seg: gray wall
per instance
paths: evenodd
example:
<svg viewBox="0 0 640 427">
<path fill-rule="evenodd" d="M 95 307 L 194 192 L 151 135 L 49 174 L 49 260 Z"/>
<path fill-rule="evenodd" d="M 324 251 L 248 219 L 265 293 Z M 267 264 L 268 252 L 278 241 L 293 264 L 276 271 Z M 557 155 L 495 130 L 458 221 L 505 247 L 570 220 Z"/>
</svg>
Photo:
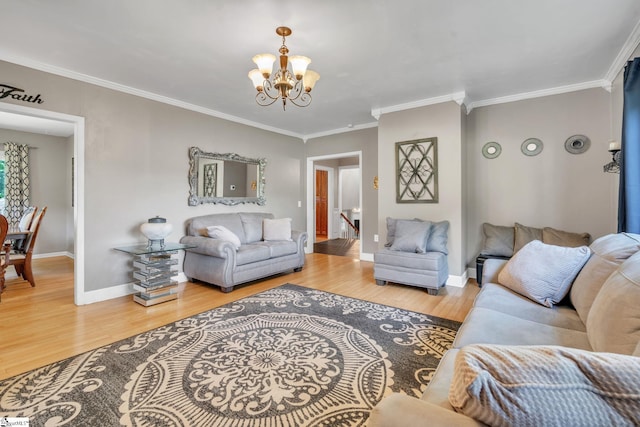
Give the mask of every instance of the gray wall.
<svg viewBox="0 0 640 427">
<path fill-rule="evenodd" d="M 463 115 L 462 108 L 454 102 L 445 103 L 382 115 L 379 120 L 378 135 L 378 169 L 380 184 L 378 211 L 378 229 L 380 233 L 380 245 L 384 244 L 386 233 L 385 217 L 402 218 L 420 218 L 433 221 L 448 220 L 450 223 L 448 249 L 449 270 L 451 275 L 462 276 L 466 271 L 464 259 L 464 235 L 465 227 L 464 218 L 465 202 L 463 198 L 465 181 L 463 179 Z M 395 152 L 395 143 L 437 136 L 439 203 L 396 203 Z"/>
<path fill-rule="evenodd" d="M 511 225 L 515 222 L 530 226 L 540 227 L 547 226 L 574 232 L 590 232 L 594 238 L 615 231 L 612 201 L 612 188 L 619 175 L 603 173 L 603 165 L 611 160 L 607 150 L 610 137 L 610 94 L 602 89 L 590 89 L 570 93 L 483 107 L 472 110 L 468 117 L 467 130 L 468 182 L 469 189 L 467 263 L 470 267 L 481 246 L 481 223 L 488 222 L 499 225 Z M 586 153 L 578 155 L 568 153 L 564 147 L 565 139 L 576 134 L 584 134 L 591 139 L 591 147 Z M 530 136 L 543 140 L 544 150 L 537 156 L 533 157 L 522 155 L 520 144 Z M 497 141 L 502 147 L 502 154 L 496 159 L 485 159 L 481 152 L 483 145 L 490 141 Z"/>
<path fill-rule="evenodd" d="M 373 188 L 373 180 L 377 173 L 378 154 L 377 143 L 377 129 L 371 128 L 309 140 L 305 145 L 307 157 L 313 157 L 358 151 L 362 151 L 362 184 L 363 192 L 362 197 L 363 201 L 362 212 L 362 225 L 361 246 L 362 252 L 372 254 L 377 250 L 377 243 L 373 241 L 374 234 L 378 234 L 378 191 Z"/>
<path fill-rule="evenodd" d="M 305 210 L 297 207 L 297 200 L 304 200 L 303 173 L 304 145 L 300 140 L 230 122 L 146 99 L 0 61 L 0 70 L 4 82 L 41 94 L 44 104 L 28 106 L 85 117 L 85 176 L 79 178 L 85 182 L 85 291 L 97 290 L 129 282 L 130 259 L 126 255 L 113 251 L 113 247 L 141 242 L 144 238 L 139 231 L 139 225 L 155 215 L 165 216 L 175 229 L 167 240 L 176 241 L 184 234 L 184 222 L 192 216 L 218 212 L 259 211 L 273 212 L 276 217 L 292 217 L 294 228 L 305 229 Z M 188 206 L 188 149 L 192 145 L 210 152 L 234 152 L 247 157 L 266 157 L 266 206 L 244 205 L 232 207 L 217 205 Z M 10 99 L 8 103 L 23 104 Z"/>
<path fill-rule="evenodd" d="M 34 250 L 35 254 L 69 251 L 68 240 L 73 241 L 73 228 L 70 235 L 67 227 L 69 211 L 71 204 L 71 185 L 69 180 L 71 169 L 71 156 L 69 156 L 69 143 L 73 148 L 73 141 L 69 142 L 68 138 L 2 129 L 0 129 L 0 149 L 4 149 L 4 142 L 14 142 L 32 147 L 29 152 L 31 194 L 30 204 L 41 208 L 47 205 L 47 212 L 41 225 Z"/>
</svg>

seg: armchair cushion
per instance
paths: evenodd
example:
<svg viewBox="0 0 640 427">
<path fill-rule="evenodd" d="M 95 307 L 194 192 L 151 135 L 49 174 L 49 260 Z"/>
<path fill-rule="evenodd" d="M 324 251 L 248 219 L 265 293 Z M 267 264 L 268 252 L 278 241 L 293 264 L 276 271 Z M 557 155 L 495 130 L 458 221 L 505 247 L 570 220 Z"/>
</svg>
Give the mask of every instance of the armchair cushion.
<svg viewBox="0 0 640 427">
<path fill-rule="evenodd" d="M 431 221 L 398 220 L 396 223 L 395 237 L 390 249 L 396 251 L 420 253 L 425 253 L 427 241 L 431 227 Z"/>
<path fill-rule="evenodd" d="M 448 238 L 449 222 L 445 220 L 446 221 L 433 222 L 428 236 L 426 247 L 426 252 L 440 252 L 448 256 L 448 251 L 447 246 Z"/>
</svg>

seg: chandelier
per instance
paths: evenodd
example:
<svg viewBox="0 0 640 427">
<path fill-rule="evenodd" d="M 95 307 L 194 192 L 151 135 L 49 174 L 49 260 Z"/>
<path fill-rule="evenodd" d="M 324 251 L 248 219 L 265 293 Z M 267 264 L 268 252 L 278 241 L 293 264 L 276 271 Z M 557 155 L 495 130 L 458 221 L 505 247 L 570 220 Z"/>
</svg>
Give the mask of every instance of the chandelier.
<svg viewBox="0 0 640 427">
<path fill-rule="evenodd" d="M 257 91 L 256 102 L 262 106 L 268 106 L 282 98 L 283 110 L 286 110 L 287 100 L 299 107 L 305 107 L 309 105 L 312 99 L 310 93 L 320 76 L 317 72 L 307 69 L 307 65 L 311 62 L 310 58 L 303 56 L 288 56 L 289 51 L 285 43 L 285 37 L 292 34 L 292 30 L 287 27 L 278 27 L 275 32 L 282 37 L 282 45 L 279 50 L 280 56 L 280 68 L 272 74 L 273 67 L 276 57 L 270 54 L 260 54 L 252 57 L 258 68 L 250 71 L 248 75 Z M 291 62 L 292 73 L 287 67 Z"/>
</svg>

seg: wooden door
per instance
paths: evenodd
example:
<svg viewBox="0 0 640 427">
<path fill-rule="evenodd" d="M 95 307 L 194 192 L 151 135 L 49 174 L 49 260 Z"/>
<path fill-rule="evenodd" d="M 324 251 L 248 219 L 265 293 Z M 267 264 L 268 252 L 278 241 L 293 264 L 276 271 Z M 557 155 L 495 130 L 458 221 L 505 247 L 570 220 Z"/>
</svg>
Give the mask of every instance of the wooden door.
<svg viewBox="0 0 640 427">
<path fill-rule="evenodd" d="M 316 170 L 315 189 L 315 205 L 316 227 L 316 235 L 326 237 L 328 233 L 328 171 L 324 170 Z"/>
</svg>

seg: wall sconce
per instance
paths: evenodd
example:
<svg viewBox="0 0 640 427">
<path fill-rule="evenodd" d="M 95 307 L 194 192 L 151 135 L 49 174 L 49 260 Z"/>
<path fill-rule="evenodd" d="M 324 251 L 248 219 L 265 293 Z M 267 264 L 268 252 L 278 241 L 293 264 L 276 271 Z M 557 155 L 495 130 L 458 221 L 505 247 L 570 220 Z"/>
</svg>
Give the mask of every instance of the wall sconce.
<svg viewBox="0 0 640 427">
<path fill-rule="evenodd" d="M 609 143 L 609 147 L 608 151 L 612 154 L 612 161 L 603 166 L 603 171 L 606 173 L 620 173 L 620 166 L 621 146 L 620 142 L 612 141 Z"/>
<path fill-rule="evenodd" d="M 377 190 L 379 189 L 379 185 L 378 176 L 375 176 L 373 180 L 373 187 L 376 191 Z"/>
</svg>

